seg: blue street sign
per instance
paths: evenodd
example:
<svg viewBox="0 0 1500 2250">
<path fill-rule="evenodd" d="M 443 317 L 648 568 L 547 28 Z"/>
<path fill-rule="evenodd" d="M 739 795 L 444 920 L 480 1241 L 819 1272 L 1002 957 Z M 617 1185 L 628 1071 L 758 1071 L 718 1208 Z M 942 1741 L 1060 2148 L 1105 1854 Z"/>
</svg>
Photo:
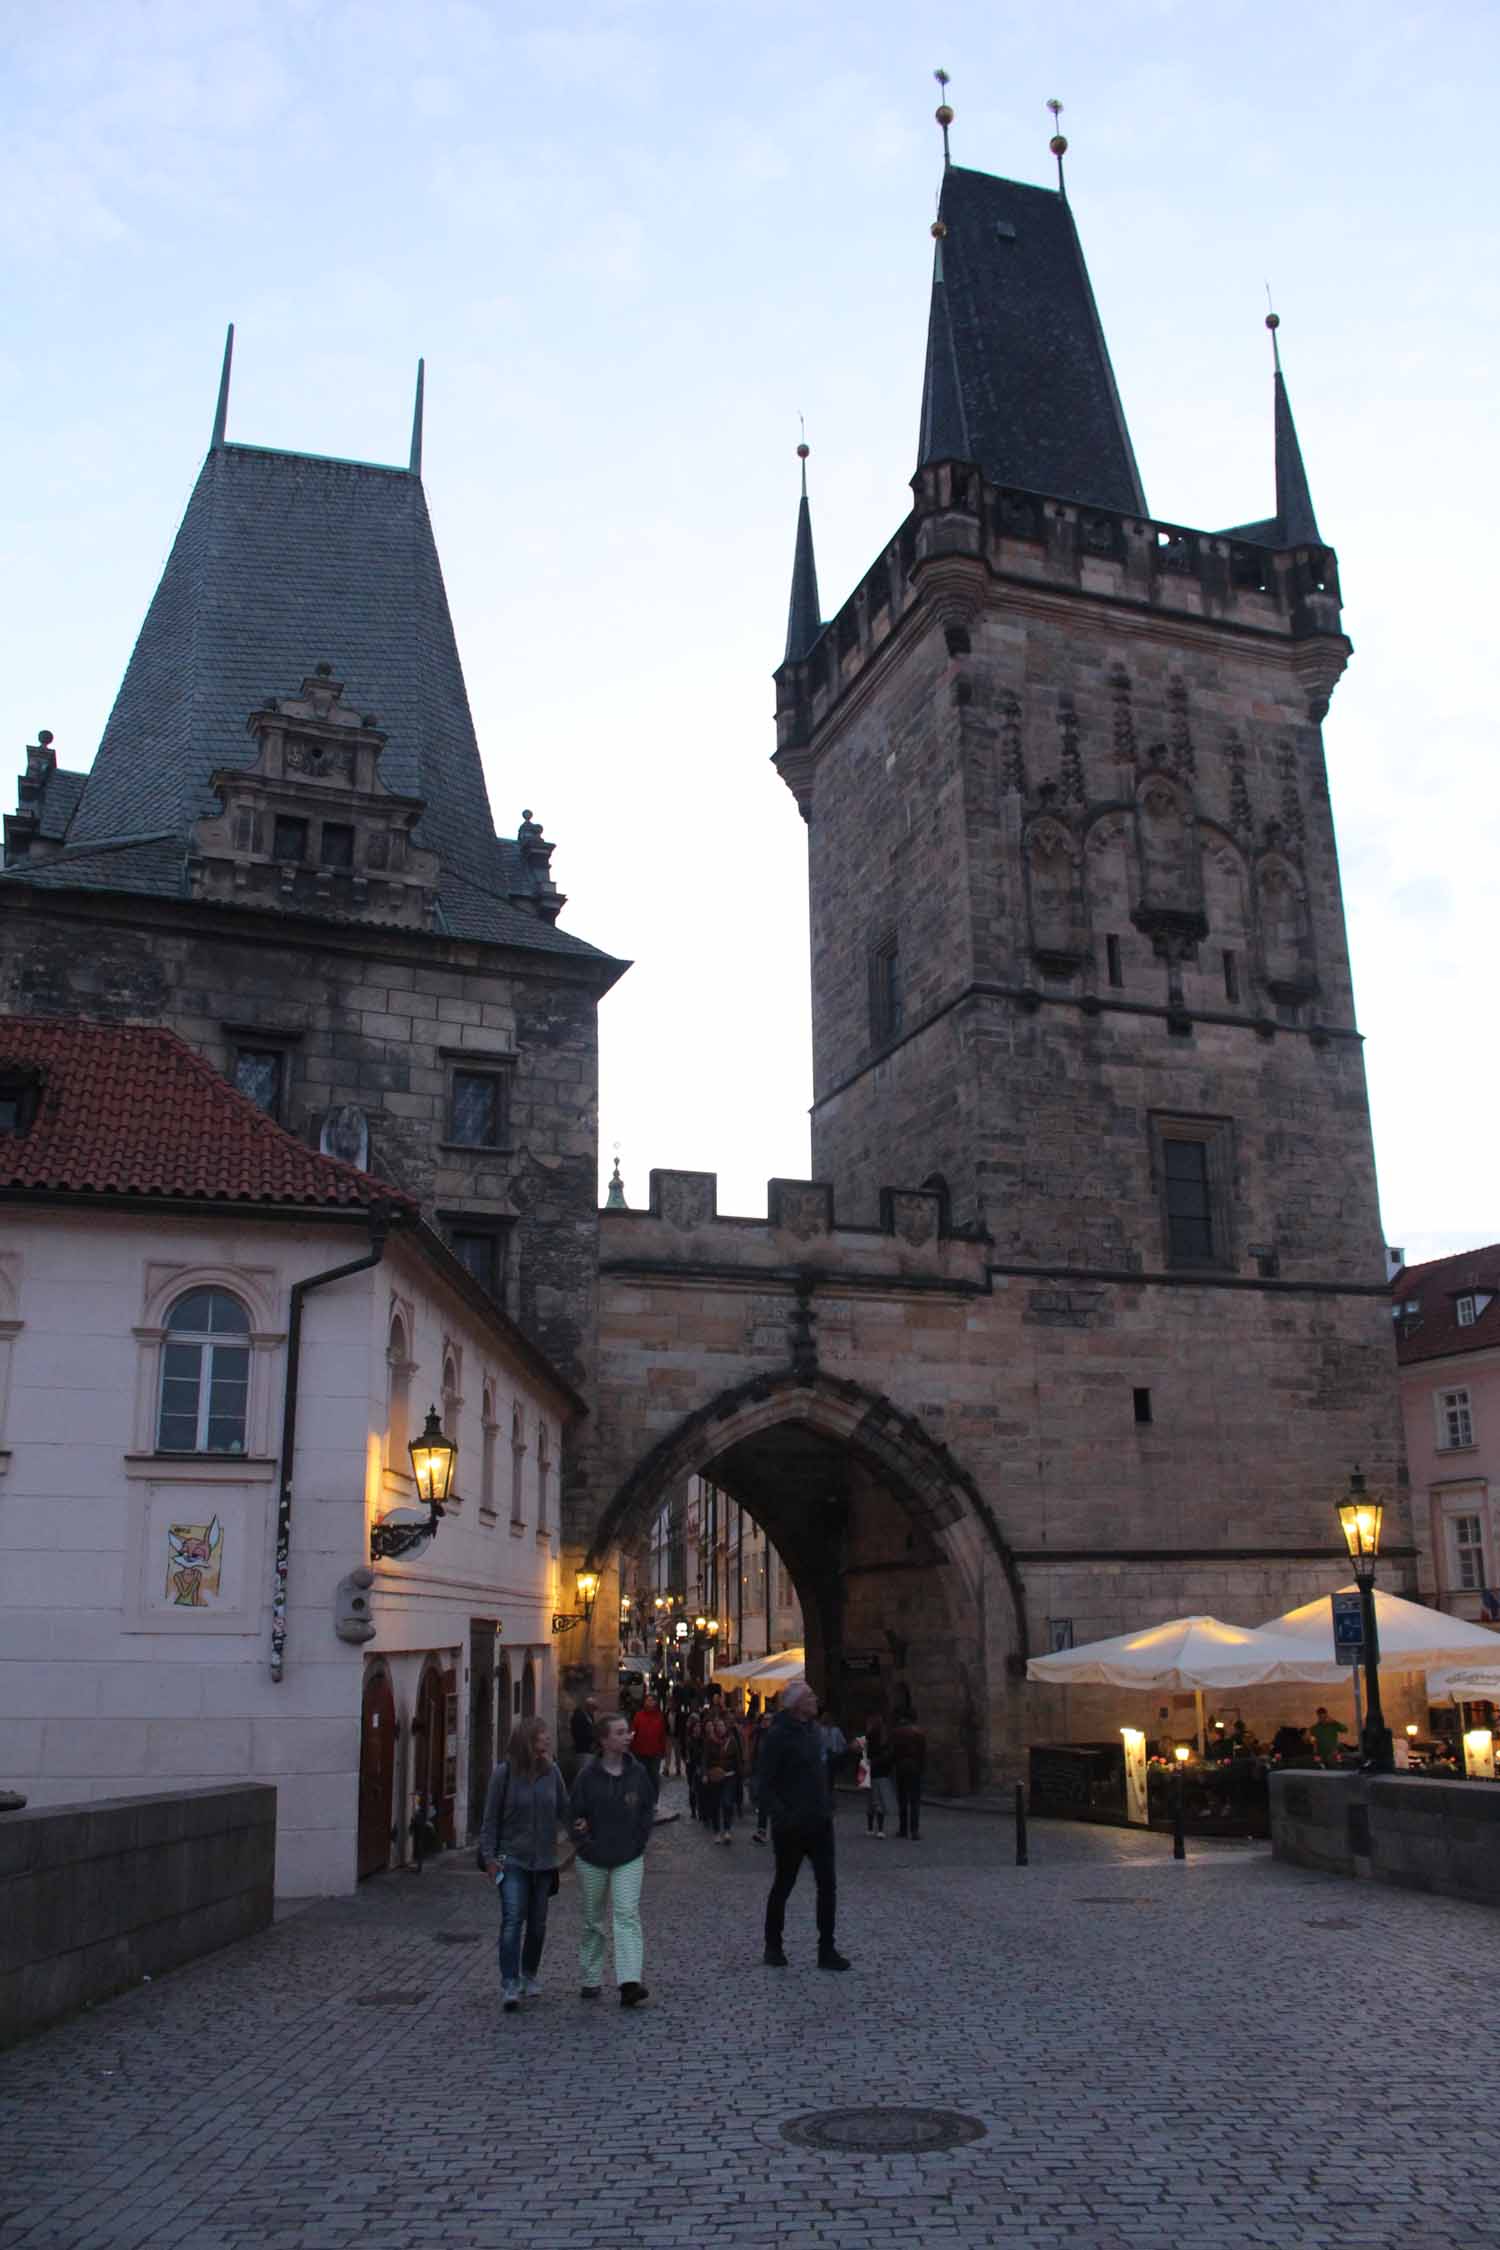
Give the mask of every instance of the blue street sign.
<svg viewBox="0 0 1500 2250">
<path fill-rule="evenodd" d="M 1334 1648 L 1335 1660 L 1341 1664 L 1356 1666 L 1362 1661 L 1364 1650 L 1364 1634 L 1362 1596 L 1357 1592 L 1344 1592 L 1331 1595 Z"/>
</svg>

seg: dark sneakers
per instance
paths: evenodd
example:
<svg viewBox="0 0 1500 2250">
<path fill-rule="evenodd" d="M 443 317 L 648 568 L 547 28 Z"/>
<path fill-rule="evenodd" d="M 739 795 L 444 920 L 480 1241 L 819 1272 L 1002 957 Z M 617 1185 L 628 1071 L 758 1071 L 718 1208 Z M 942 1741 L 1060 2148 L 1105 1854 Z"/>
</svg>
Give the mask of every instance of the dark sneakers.
<svg viewBox="0 0 1500 2250">
<path fill-rule="evenodd" d="M 638 1982 L 625 1982 L 619 1988 L 620 2006 L 625 2007 L 634 2007 L 648 1999 L 648 1988 Z"/>
<path fill-rule="evenodd" d="M 845 1971 L 851 1968 L 851 1962 L 833 1946 L 820 1947 L 818 1958 L 818 1967 L 823 1970 L 836 1971 Z"/>
<path fill-rule="evenodd" d="M 764 1965 L 776 1968 L 784 1968 L 789 1965 L 787 1956 L 781 1943 L 772 1944 L 768 1942 L 765 1947 L 763 1958 Z"/>
<path fill-rule="evenodd" d="M 597 1985 L 585 1985 L 580 1988 L 579 1997 L 584 2000 L 597 2000 L 601 1994 L 601 1987 Z"/>
</svg>

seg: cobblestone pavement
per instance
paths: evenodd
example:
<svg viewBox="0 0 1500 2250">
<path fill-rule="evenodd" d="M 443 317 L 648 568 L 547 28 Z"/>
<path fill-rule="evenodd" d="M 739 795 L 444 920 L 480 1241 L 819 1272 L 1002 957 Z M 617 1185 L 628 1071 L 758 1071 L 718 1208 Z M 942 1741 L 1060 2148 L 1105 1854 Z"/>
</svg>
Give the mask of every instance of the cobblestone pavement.
<svg viewBox="0 0 1500 2250">
<path fill-rule="evenodd" d="M 297 1914 L 260 1936 L 0 2056 L 0 2240 L 7 2250 L 369 2250 L 421 2241 L 473 2250 L 662 2250 L 662 2246 L 1068 2245 L 1068 2250 L 1500 2250 L 1494 2131 L 1500 2112 L 1500 2047 L 1493 2020 L 1500 1926 L 1485 1910 L 1286 1870 L 1258 1846 L 1206 1845 L 1175 1866 L 1164 1838 L 1034 1823 L 1031 1867 L 1015 1869 L 1008 1822 L 935 1810 L 920 1844 L 869 1841 L 852 1806 L 840 1811 L 841 1939 L 856 1965 L 843 1977 L 815 1971 L 810 1879 L 792 1901 L 786 1973 L 758 1964 L 768 1856 L 742 1828 L 727 1851 L 685 1821 L 657 1832 L 646 1887 L 650 2004 L 635 2012 L 576 1999 L 577 1894 L 569 1879 L 554 1906 L 543 1997 L 511 2019 L 497 2013 L 493 1895 L 466 1855 Z M 853 2155 L 792 2144 L 780 2128 L 805 2112 L 863 2102 L 932 2104 L 977 2118 L 983 2137 L 942 2153 Z"/>
</svg>

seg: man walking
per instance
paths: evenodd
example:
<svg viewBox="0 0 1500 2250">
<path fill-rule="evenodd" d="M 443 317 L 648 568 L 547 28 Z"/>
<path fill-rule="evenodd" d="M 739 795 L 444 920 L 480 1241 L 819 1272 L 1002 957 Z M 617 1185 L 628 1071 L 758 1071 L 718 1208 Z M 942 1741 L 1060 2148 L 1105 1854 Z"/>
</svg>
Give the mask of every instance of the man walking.
<svg viewBox="0 0 1500 2250">
<path fill-rule="evenodd" d="M 851 1966 L 835 1945 L 836 1889 L 834 1834 L 829 1776 L 817 1724 L 817 1701 L 805 1680 L 793 1682 L 782 1694 L 780 1710 L 765 1736 L 761 1751 L 760 1788 L 770 1819 L 776 1871 L 765 1911 L 765 1965 L 781 1968 L 788 1965 L 783 1943 L 785 1909 L 805 1857 L 811 1862 L 815 1881 L 819 1968 L 839 1972 Z"/>
</svg>

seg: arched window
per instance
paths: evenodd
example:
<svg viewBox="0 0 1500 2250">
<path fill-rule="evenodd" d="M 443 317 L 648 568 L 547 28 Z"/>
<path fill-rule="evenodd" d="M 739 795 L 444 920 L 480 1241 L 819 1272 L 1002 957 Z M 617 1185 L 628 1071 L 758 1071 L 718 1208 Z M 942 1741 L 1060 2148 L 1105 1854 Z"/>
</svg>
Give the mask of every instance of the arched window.
<svg viewBox="0 0 1500 2250">
<path fill-rule="evenodd" d="M 459 1444 L 459 1427 L 462 1403 L 458 1387 L 458 1374 L 455 1360 L 451 1353 L 444 1353 L 442 1391 L 442 1426 L 444 1434 L 455 1448 L 455 1458 L 450 1481 L 450 1507 L 459 1501 L 457 1449 Z"/>
<path fill-rule="evenodd" d="M 183 1293 L 168 1310 L 162 1356 L 157 1445 L 162 1452 L 240 1454 L 245 1451 L 250 1368 L 249 1317 L 244 1305 L 227 1291 L 203 1286 Z"/>
<path fill-rule="evenodd" d="M 547 1425 L 542 1421 L 538 1426 L 537 1439 L 537 1531 L 544 1534 L 549 1528 L 549 1502 L 550 1446 Z"/>
<path fill-rule="evenodd" d="M 411 1368 L 407 1330 L 403 1320 L 398 1313 L 391 1319 L 388 1340 L 387 1470 L 399 1474 L 409 1472 L 409 1392 Z"/>
<path fill-rule="evenodd" d="M 523 1475 L 525 1447 L 520 1406 L 516 1404 L 513 1408 L 511 1443 L 512 1465 L 511 1520 L 513 1528 L 525 1525 Z"/>
<path fill-rule="evenodd" d="M 480 1514 L 493 1519 L 495 1513 L 495 1487 L 496 1451 L 498 1435 L 495 1394 L 492 1386 L 486 1384 L 482 1398 L 482 1457 Z"/>
</svg>

